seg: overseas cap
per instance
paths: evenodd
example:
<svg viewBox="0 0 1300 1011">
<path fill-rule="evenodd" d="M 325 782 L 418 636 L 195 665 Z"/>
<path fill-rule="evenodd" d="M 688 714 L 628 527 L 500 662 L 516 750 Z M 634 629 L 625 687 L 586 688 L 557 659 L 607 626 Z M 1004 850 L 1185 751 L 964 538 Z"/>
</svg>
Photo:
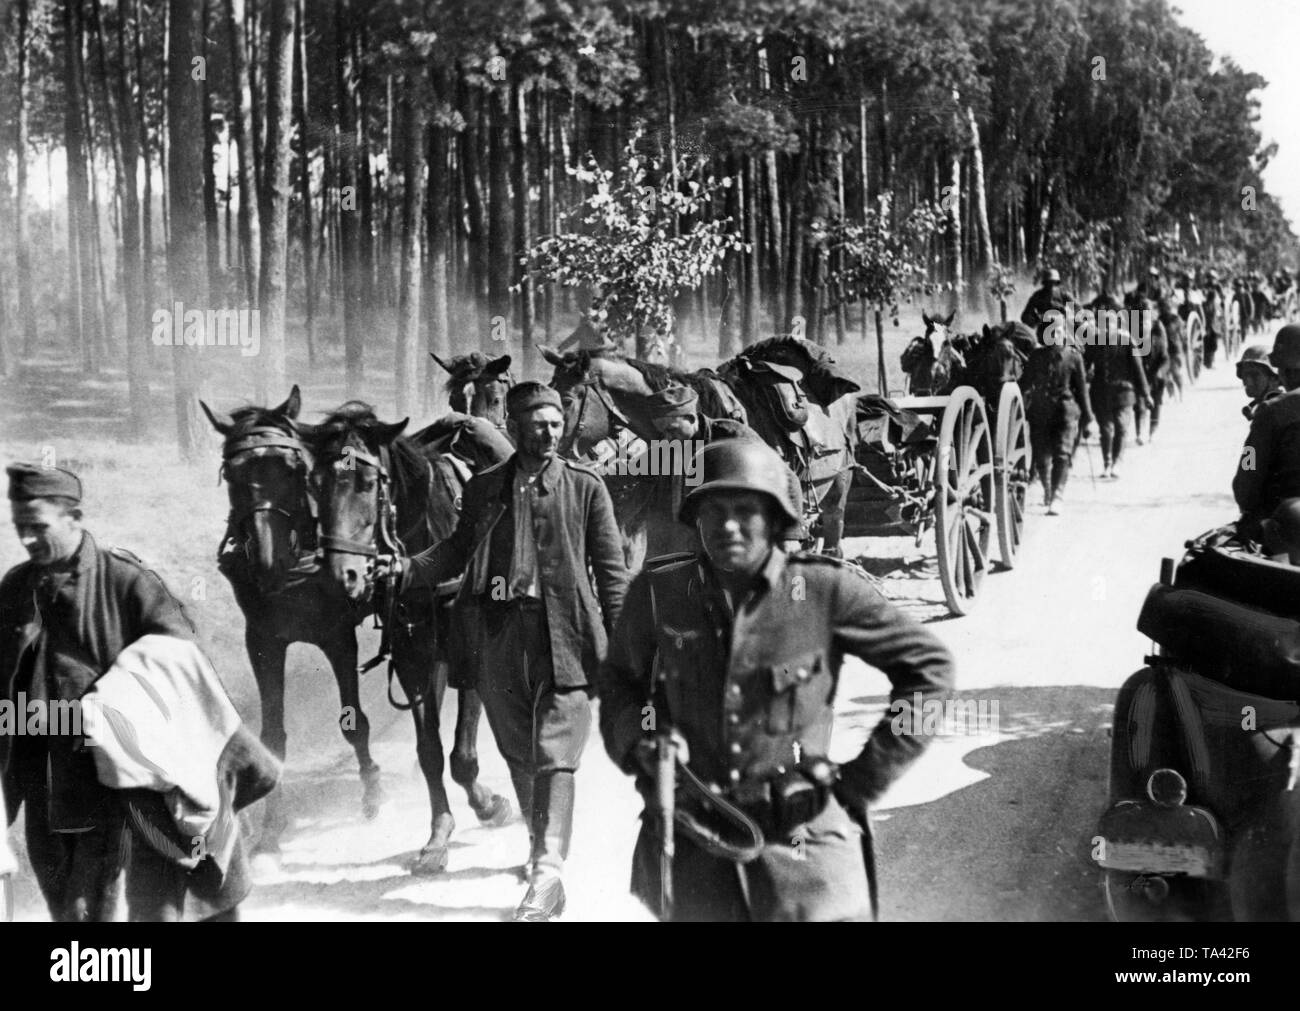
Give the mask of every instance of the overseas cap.
<svg viewBox="0 0 1300 1011">
<path fill-rule="evenodd" d="M 693 389 L 684 385 L 673 385 L 652 394 L 646 401 L 647 407 L 655 418 L 665 418 L 685 416 L 693 416 L 697 413 L 698 395 Z"/>
<path fill-rule="evenodd" d="M 557 391 L 540 383 L 526 380 L 511 387 L 506 396 L 506 410 L 509 415 L 515 416 L 529 412 L 539 407 L 550 406 L 562 411 L 563 407 L 560 395 Z"/>
<path fill-rule="evenodd" d="M 23 501 L 40 498 L 63 497 L 79 503 L 82 497 L 81 481 L 75 474 L 67 470 L 26 463 L 16 463 L 6 468 L 9 479 L 8 497 L 12 501 Z"/>
</svg>

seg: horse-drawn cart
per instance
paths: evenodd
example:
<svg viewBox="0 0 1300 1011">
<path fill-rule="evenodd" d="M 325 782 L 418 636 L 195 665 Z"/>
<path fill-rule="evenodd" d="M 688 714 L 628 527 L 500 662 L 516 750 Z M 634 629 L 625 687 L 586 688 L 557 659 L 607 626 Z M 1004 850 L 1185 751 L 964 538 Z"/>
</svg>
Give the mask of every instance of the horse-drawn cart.
<svg viewBox="0 0 1300 1011">
<path fill-rule="evenodd" d="M 990 564 L 990 547 L 996 528 L 1001 566 L 1013 568 L 1020 550 L 1031 465 L 1029 434 L 1023 398 L 1015 381 L 1001 384 L 996 412 L 991 421 L 984 398 L 971 386 L 961 385 L 947 395 L 889 398 L 864 394 L 858 401 L 859 438 L 856 470 L 846 509 L 845 537 L 911 537 L 919 549 L 927 533 L 934 531 L 938 573 L 949 610 L 956 615 L 966 614 L 974 604 Z"/>
</svg>

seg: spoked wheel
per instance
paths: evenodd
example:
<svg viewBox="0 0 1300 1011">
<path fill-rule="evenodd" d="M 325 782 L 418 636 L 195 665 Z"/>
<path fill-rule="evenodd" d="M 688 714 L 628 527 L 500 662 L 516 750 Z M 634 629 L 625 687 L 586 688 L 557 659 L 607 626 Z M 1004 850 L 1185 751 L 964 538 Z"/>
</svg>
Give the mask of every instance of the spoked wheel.
<svg viewBox="0 0 1300 1011">
<path fill-rule="evenodd" d="M 1006 382 L 1001 389 L 996 418 L 997 431 L 995 457 L 997 521 L 1001 566 L 1006 569 L 1014 569 L 1022 540 L 1027 493 L 1031 480 L 1031 451 L 1028 425 L 1022 396 L 1016 382 Z"/>
<path fill-rule="evenodd" d="M 1240 303 L 1233 297 L 1227 304 L 1227 319 L 1226 332 L 1228 347 L 1228 360 L 1233 360 L 1237 357 L 1237 353 L 1242 341 L 1242 317 Z"/>
<path fill-rule="evenodd" d="M 1195 383 L 1199 378 L 1204 364 L 1204 340 L 1203 323 L 1198 313 L 1191 313 L 1187 320 L 1187 351 L 1188 367 L 1191 381 Z"/>
<path fill-rule="evenodd" d="M 989 564 L 989 547 L 993 529 L 996 498 L 992 438 L 982 400 L 972 387 L 962 386 L 952 393 L 944 409 L 937 449 L 934 491 L 937 561 L 947 604 L 952 614 L 963 615 L 973 606 Z"/>
</svg>

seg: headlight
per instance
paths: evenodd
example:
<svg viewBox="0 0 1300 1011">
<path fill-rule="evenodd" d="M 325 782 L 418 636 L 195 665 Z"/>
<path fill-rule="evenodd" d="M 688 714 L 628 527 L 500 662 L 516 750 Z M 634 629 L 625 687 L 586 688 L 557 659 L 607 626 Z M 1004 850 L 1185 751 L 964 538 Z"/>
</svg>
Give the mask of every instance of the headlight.
<svg viewBox="0 0 1300 1011">
<path fill-rule="evenodd" d="M 1167 768 L 1161 768 L 1152 773 L 1147 782 L 1147 794 L 1156 805 L 1171 807 L 1183 804 L 1187 798 L 1187 784 L 1185 778 L 1175 770 Z"/>
</svg>

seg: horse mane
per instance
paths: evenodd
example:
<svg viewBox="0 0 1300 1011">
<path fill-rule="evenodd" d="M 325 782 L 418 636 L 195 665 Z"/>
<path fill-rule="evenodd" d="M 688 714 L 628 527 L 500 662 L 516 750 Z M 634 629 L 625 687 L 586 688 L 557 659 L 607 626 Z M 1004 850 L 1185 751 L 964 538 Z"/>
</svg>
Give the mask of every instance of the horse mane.
<svg viewBox="0 0 1300 1011">
<path fill-rule="evenodd" d="M 261 427 L 273 427 L 292 434 L 297 434 L 297 427 L 294 421 L 272 408 L 254 405 L 247 405 L 233 409 L 230 414 L 233 424 L 232 430 L 226 439 L 233 438 L 246 434 L 253 429 Z"/>
<path fill-rule="evenodd" d="M 842 370 L 833 356 L 817 344 L 791 335 L 778 335 L 755 342 L 743 349 L 731 361 L 762 361 L 793 366 L 803 374 L 803 384 L 808 394 L 823 406 L 828 406 L 843 395 L 860 391 L 861 387 L 848 373 Z M 721 371 L 725 376 L 729 370 L 725 363 Z"/>
<path fill-rule="evenodd" d="M 431 499 L 430 464 L 417 443 L 402 434 L 387 442 L 389 453 L 388 471 L 400 526 L 408 526 L 412 517 L 427 515 L 435 504 Z M 357 433 L 369 450 L 377 451 L 385 439 L 384 430 L 391 427 L 378 419 L 372 406 L 354 399 L 345 403 L 329 414 L 314 430 L 314 441 L 326 452 L 339 453 L 349 434 Z"/>
<path fill-rule="evenodd" d="M 671 385 L 680 384 L 688 384 L 686 374 L 679 372 L 664 364 L 648 362 L 643 360 L 628 358 L 623 360 L 625 364 L 629 366 L 639 373 L 653 392 L 658 392 Z"/>
</svg>

